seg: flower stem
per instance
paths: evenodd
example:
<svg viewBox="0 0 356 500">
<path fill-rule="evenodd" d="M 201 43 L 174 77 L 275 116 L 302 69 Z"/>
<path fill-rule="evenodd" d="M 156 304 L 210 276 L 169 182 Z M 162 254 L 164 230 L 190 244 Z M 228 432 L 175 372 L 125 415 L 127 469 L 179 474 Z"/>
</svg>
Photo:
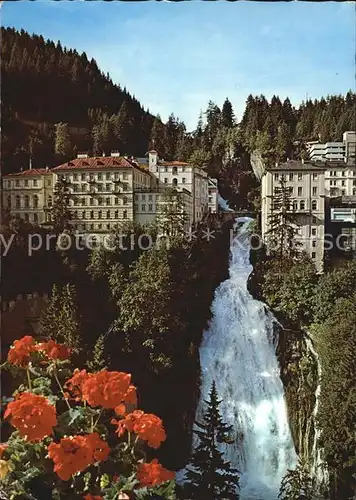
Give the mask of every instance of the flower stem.
<svg viewBox="0 0 356 500">
<path fill-rule="evenodd" d="M 70 411 L 72 409 L 68 401 L 67 397 L 66 397 L 62 387 L 57 375 L 56 367 L 55 366 L 53 371 L 55 379 L 63 396 L 66 403 Z"/>
<path fill-rule="evenodd" d="M 103 410 L 104 409 L 101 409 L 97 419 L 94 424 L 93 427 L 92 433 L 93 432 L 96 426 L 97 425 L 100 418 L 102 414 Z"/>
<path fill-rule="evenodd" d="M 26 369 L 27 377 L 29 391 L 32 391 L 32 387 L 30 373 L 30 372 L 28 368 Z"/>
</svg>

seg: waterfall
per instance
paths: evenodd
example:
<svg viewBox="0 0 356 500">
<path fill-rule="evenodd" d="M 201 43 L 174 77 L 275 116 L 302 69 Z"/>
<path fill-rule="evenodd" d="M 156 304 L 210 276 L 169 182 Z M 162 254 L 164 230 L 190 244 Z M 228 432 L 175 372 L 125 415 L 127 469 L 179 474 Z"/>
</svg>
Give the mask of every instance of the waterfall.
<svg viewBox="0 0 356 500">
<path fill-rule="evenodd" d="M 229 271 L 230 277 L 217 288 L 212 306 L 212 318 L 209 328 L 205 333 L 200 350 L 200 359 L 202 370 L 201 398 L 197 412 L 197 420 L 201 420 L 201 415 L 213 380 L 215 380 L 219 396 L 222 401 L 220 408 L 224 421 L 233 427 L 234 444 L 221 446 L 232 466 L 241 472 L 240 485 L 240 500 L 277 500 L 281 480 L 288 468 L 293 468 L 296 462 L 296 456 L 288 422 L 283 386 L 280 376 L 280 369 L 276 353 L 274 330 L 275 319 L 263 303 L 253 299 L 247 288 L 247 282 L 252 269 L 249 259 L 250 250 L 248 226 L 252 220 L 248 218 L 236 218 L 237 234 L 232 242 Z"/>
<path fill-rule="evenodd" d="M 313 443 L 311 453 L 311 474 L 315 481 L 317 489 L 327 489 L 329 479 L 326 465 L 321 456 L 322 451 L 318 443 L 321 433 L 316 421 L 318 412 L 319 402 L 321 387 L 321 364 L 318 355 L 310 338 L 306 337 L 306 344 L 307 348 L 311 353 L 316 361 L 317 367 L 318 381 L 315 393 L 315 404 L 312 416 L 313 420 L 314 434 Z"/>
</svg>

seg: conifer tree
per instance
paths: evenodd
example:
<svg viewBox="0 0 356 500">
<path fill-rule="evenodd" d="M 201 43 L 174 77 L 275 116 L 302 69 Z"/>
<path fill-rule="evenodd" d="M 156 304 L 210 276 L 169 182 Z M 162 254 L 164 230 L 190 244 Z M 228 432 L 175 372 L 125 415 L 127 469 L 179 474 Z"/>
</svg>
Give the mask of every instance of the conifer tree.
<svg viewBox="0 0 356 500">
<path fill-rule="evenodd" d="M 227 128 L 231 128 L 233 127 L 235 123 L 235 119 L 233 111 L 232 105 L 228 98 L 226 98 L 223 105 L 221 115 L 221 122 L 222 126 Z"/>
<path fill-rule="evenodd" d="M 69 222 L 71 218 L 71 213 L 69 209 L 69 204 L 68 183 L 64 178 L 60 177 L 55 186 L 54 195 L 53 205 L 51 211 L 53 227 L 55 233 L 59 234 L 69 227 Z"/>
<path fill-rule="evenodd" d="M 295 468 L 295 469 L 288 470 L 282 481 L 279 493 L 278 498 L 282 500 L 313 500 L 314 496 L 313 482 L 311 478 L 309 470 L 310 468 L 306 461 L 300 458 Z"/>
<path fill-rule="evenodd" d="M 94 371 L 99 371 L 107 368 L 106 364 L 108 360 L 105 355 L 105 339 L 106 337 L 105 334 L 100 335 L 94 345 L 92 358 L 87 364 L 89 370 Z"/>
<path fill-rule="evenodd" d="M 229 462 L 224 460 L 223 454 L 219 449 L 219 444 L 223 443 L 228 444 L 232 442 L 229 437 L 232 427 L 224 423 L 220 414 L 219 406 L 221 402 L 218 398 L 215 382 L 213 382 L 210 392 L 208 401 L 205 401 L 206 407 L 202 422 L 196 422 L 197 429 L 192 431 L 197 435 L 199 442 L 193 453 L 187 468 L 185 490 L 186 498 L 193 499 L 215 500 L 219 499 L 232 500 L 238 499 L 239 478 L 238 471 L 232 468 Z"/>
<path fill-rule="evenodd" d="M 295 226 L 296 218 L 294 212 L 290 189 L 286 185 L 284 178 L 282 177 L 280 181 L 280 185 L 275 188 L 272 200 L 271 212 L 268 218 L 269 222 L 269 229 L 266 234 L 268 238 L 268 245 L 270 245 L 271 253 L 279 256 L 281 260 L 286 257 L 290 258 L 296 255 L 297 251 L 297 242 L 293 240 L 297 232 L 297 228 Z"/>
<path fill-rule="evenodd" d="M 72 151 L 70 137 L 69 133 L 68 124 L 60 122 L 55 125 L 55 153 L 60 156 L 66 158 L 70 156 Z"/>
</svg>

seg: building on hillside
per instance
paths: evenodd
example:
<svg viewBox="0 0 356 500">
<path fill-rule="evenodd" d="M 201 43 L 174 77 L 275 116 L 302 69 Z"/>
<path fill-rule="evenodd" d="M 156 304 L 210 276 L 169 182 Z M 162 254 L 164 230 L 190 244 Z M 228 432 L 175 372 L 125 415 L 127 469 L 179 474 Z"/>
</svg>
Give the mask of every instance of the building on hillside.
<svg viewBox="0 0 356 500">
<path fill-rule="evenodd" d="M 310 161 L 321 161 L 328 162 L 332 161 L 347 162 L 355 162 L 356 154 L 356 131 L 347 131 L 343 133 L 343 140 L 338 142 L 328 142 L 323 144 L 315 141 L 308 143 L 307 146 L 309 153 L 309 157 Z"/>
<path fill-rule="evenodd" d="M 53 202 L 53 173 L 48 169 L 37 169 L 30 167 L 29 169 L 16 173 L 6 175 L 3 177 L 2 194 L 2 207 L 12 215 L 20 218 L 35 225 L 43 225 L 50 222 L 50 213 Z"/>
<path fill-rule="evenodd" d="M 325 193 L 327 197 L 356 196 L 356 167 L 355 162 L 349 162 L 347 163 L 341 161 L 337 162 L 329 162 L 325 164 L 326 169 L 325 172 Z"/>
<path fill-rule="evenodd" d="M 173 188 L 181 191 L 184 189 L 192 194 L 194 206 L 193 217 L 193 223 L 201 220 L 208 210 L 208 176 L 206 171 L 189 163 L 178 161 L 167 161 L 159 160 L 157 151 L 151 150 L 149 153 L 149 170 L 156 179 L 157 185 Z"/>
<path fill-rule="evenodd" d="M 218 194 L 219 196 L 218 187 L 218 180 L 214 178 L 209 178 L 208 181 L 208 207 L 209 213 L 217 213 L 218 211 Z"/>
<path fill-rule="evenodd" d="M 281 177 L 285 180 L 286 187 L 290 189 L 293 203 L 293 212 L 295 216 L 297 233 L 295 237 L 299 244 L 299 249 L 310 256 L 319 272 L 323 271 L 324 249 L 325 214 L 325 168 L 301 161 L 288 161 L 288 162 L 268 168 L 262 178 L 261 189 L 262 217 L 261 217 L 262 239 L 267 242 L 270 225 L 269 221 L 272 211 L 273 196 L 276 188 L 280 186 Z"/>
<path fill-rule="evenodd" d="M 341 196 L 339 197 L 334 197 L 328 200 L 327 225 L 327 232 L 332 235 L 332 240 L 335 242 L 333 254 L 336 255 L 345 252 L 356 258 L 356 196 Z"/>
</svg>

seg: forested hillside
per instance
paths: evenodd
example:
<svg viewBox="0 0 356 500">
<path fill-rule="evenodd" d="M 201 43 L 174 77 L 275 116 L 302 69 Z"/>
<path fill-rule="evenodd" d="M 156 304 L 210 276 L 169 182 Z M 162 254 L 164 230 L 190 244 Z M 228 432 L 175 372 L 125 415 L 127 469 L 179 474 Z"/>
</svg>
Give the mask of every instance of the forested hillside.
<svg viewBox="0 0 356 500">
<path fill-rule="evenodd" d="M 159 116 L 154 117 L 132 96 L 100 71 L 95 60 L 89 60 L 85 53 L 80 54 L 74 49 L 63 48 L 59 42 L 46 41 L 40 36 L 2 28 L 1 56 L 2 60 L 2 163 L 4 172 L 15 171 L 28 166 L 30 156 L 36 166 L 53 166 L 76 155 L 78 151 L 84 150 L 99 155 L 114 149 L 124 154 L 142 156 L 152 147 L 157 149 L 161 158 L 183 160 L 206 166 L 210 176 L 219 177 L 221 193 L 236 207 L 258 207 L 258 187 L 251 171 L 250 154 L 257 151 L 266 164 L 306 156 L 305 141 L 319 139 L 323 141 L 341 139 L 343 131 L 355 129 L 356 94 L 349 92 L 344 96 L 332 96 L 302 103 L 299 108 L 293 107 L 288 97 L 283 101 L 276 95 L 269 102 L 265 96 L 248 96 L 242 117 L 236 117 L 230 100 L 226 98 L 222 106 L 210 101 L 207 109 L 201 113 L 195 131 L 187 133 L 184 122 L 172 114 L 164 124 Z"/>
</svg>

